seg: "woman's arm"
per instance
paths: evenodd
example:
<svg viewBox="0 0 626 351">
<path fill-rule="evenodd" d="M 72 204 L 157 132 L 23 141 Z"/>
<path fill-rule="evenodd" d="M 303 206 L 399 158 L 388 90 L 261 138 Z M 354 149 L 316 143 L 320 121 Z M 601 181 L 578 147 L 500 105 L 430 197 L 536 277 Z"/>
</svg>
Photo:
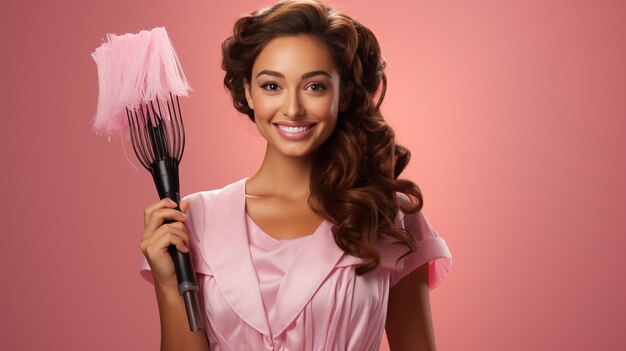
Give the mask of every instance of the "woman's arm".
<svg viewBox="0 0 626 351">
<path fill-rule="evenodd" d="M 436 347 L 431 317 L 428 282 L 428 262 L 405 276 L 390 289 L 387 317 L 385 329 L 391 351 L 435 351 Z"/>
<path fill-rule="evenodd" d="M 161 351 L 187 350 L 200 351 L 209 351 L 210 349 L 206 338 L 206 334 L 204 330 L 193 332 L 190 331 L 187 315 L 183 300 L 176 289 L 163 287 L 156 282 L 155 289 L 159 309 L 161 328 Z"/>
<path fill-rule="evenodd" d="M 190 202 L 183 198 L 180 202 L 180 212 L 173 209 L 178 204 L 167 197 L 144 208 L 144 223 L 145 227 L 140 246 L 151 272 L 153 279 L 147 279 L 154 285 L 160 317 L 161 333 L 161 351 L 187 350 L 196 351 L 209 351 L 209 345 L 204 331 L 191 332 L 183 300 L 178 291 L 178 286 L 174 264 L 168 250 L 169 245 L 175 245 L 177 250 L 184 252 L 189 252 L 190 248 L 189 234 L 184 223 L 188 218 L 183 215 L 189 210 Z M 165 223 L 170 219 L 175 223 Z"/>
</svg>

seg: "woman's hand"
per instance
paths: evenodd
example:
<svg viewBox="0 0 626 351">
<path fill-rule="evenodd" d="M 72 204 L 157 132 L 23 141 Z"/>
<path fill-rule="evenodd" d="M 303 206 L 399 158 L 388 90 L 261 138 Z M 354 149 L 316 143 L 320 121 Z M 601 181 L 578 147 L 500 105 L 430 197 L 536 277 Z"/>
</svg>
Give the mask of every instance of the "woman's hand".
<svg viewBox="0 0 626 351">
<path fill-rule="evenodd" d="M 173 261 L 168 249 L 170 244 L 174 244 L 179 251 L 185 253 L 189 252 L 189 235 L 183 222 L 188 219 L 186 214 L 189 206 L 189 202 L 185 200 L 180 201 L 180 207 L 181 211 L 176 210 L 177 204 L 168 198 L 165 198 L 146 207 L 144 211 L 144 225 L 145 229 L 141 241 L 141 249 L 148 262 L 155 280 L 155 284 L 159 284 L 165 288 L 171 288 L 177 291 L 177 281 Z M 177 221 L 167 224 L 163 224 L 167 219 Z"/>
</svg>

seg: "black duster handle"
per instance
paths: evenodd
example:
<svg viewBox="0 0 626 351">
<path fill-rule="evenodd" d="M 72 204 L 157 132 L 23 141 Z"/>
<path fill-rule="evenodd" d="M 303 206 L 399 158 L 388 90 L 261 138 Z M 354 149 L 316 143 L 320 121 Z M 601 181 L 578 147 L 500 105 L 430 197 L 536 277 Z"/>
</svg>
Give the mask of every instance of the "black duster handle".
<svg viewBox="0 0 626 351">
<path fill-rule="evenodd" d="M 190 257 L 190 253 L 183 253 L 177 250 L 175 245 L 170 245 L 168 248 L 173 260 L 177 278 L 179 292 L 183 297 L 187 312 L 190 329 L 192 331 L 197 331 L 202 329 L 202 321 L 197 297 L 198 286 L 196 277 Z M 166 221 L 166 223 L 170 223 L 174 221 Z M 180 210 L 178 206 L 176 210 Z"/>
<path fill-rule="evenodd" d="M 175 245 L 171 245 L 167 248 L 172 257 L 177 278 L 179 292 L 183 297 L 188 316 L 189 326 L 191 331 L 198 331 L 203 329 L 197 293 L 198 293 L 198 284 L 194 268 L 190 257 L 190 253 L 183 253 L 177 250 Z M 166 197 L 174 201 L 178 204 L 180 203 L 178 176 L 178 163 L 175 158 L 165 157 L 156 161 L 151 164 L 151 172 L 161 200 Z M 165 220 L 164 223 L 173 223 L 173 220 Z M 180 207 L 177 205 L 176 210 L 180 211 Z"/>
</svg>

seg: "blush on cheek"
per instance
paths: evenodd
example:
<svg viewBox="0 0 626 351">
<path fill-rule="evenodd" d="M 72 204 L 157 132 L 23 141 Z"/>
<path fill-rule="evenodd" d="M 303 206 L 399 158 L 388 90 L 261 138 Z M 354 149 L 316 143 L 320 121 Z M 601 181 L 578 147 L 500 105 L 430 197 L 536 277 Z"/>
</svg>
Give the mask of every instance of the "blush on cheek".
<svg viewBox="0 0 626 351">
<path fill-rule="evenodd" d="M 315 116 L 317 120 L 323 121 L 327 121 L 331 120 L 335 116 L 336 116 L 338 112 L 338 107 L 331 103 L 325 104 L 327 103 L 321 103 L 314 108 L 309 110 L 311 115 Z"/>
<path fill-rule="evenodd" d="M 311 104 L 307 105 L 307 113 L 312 116 L 316 119 L 320 121 L 327 122 L 331 120 L 336 117 L 339 110 L 339 108 L 336 103 L 331 99 L 326 100 L 318 100 Z"/>
<path fill-rule="evenodd" d="M 268 99 L 260 98 L 253 99 L 254 105 L 255 116 L 264 120 L 269 120 L 279 111 L 280 105 L 274 101 Z"/>
</svg>

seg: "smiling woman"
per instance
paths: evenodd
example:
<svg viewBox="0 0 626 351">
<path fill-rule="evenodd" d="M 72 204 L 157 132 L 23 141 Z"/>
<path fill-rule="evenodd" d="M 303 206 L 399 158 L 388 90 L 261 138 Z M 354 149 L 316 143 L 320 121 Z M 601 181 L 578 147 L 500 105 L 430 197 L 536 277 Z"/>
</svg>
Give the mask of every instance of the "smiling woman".
<svg viewBox="0 0 626 351">
<path fill-rule="evenodd" d="M 306 35 L 279 36 L 269 42 L 258 55 L 252 69 L 252 83 L 244 82 L 248 106 L 254 111 L 255 122 L 260 133 L 268 142 L 267 152 L 278 152 L 287 156 L 300 157 L 308 156 L 318 149 L 330 136 L 334 131 L 337 121 L 338 110 L 345 110 L 350 92 L 341 86 L 339 73 L 328 50 L 314 36 Z M 345 91 L 340 100 L 340 92 L 342 87 Z"/>
<path fill-rule="evenodd" d="M 180 208 L 189 213 L 185 223 L 153 243 L 157 253 L 171 242 L 185 242 L 191 250 L 204 302 L 205 339 L 185 329 L 183 304 L 173 302 L 176 291 L 152 278 L 164 272 L 149 274 L 156 257 L 147 257 L 141 269 L 144 277 L 155 284 L 161 318 L 163 350 L 194 349 L 229 350 L 378 350 L 385 329 L 392 350 L 435 350 L 428 292 L 445 278 L 451 263 L 450 250 L 424 216 L 421 190 L 413 181 L 398 178 L 409 162 L 411 152 L 395 142 L 394 133 L 379 111 L 386 91 L 385 62 L 374 34 L 358 21 L 315 0 L 282 1 L 236 20 L 232 36 L 222 42 L 224 83 L 231 94 L 235 108 L 249 117 L 266 141 L 266 153 L 258 172 L 221 188 L 185 195 Z"/>
</svg>

